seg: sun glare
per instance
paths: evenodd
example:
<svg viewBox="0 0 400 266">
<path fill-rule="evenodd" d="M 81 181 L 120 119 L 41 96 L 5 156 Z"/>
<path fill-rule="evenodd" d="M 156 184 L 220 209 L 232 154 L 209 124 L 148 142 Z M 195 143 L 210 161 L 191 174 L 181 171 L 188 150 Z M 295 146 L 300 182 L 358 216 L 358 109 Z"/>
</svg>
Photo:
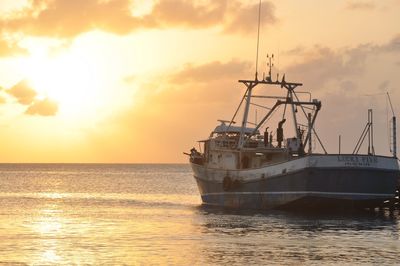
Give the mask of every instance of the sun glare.
<svg viewBox="0 0 400 266">
<path fill-rule="evenodd" d="M 58 103 L 59 110 L 58 114 L 65 117 L 74 118 L 95 114 L 98 109 L 104 105 L 107 97 L 105 94 L 104 80 L 106 77 L 102 76 L 95 61 L 79 53 L 67 52 L 52 57 L 45 54 L 36 54 L 31 57 L 26 65 L 26 76 L 29 83 L 38 94 L 38 98 L 48 98 Z"/>
</svg>

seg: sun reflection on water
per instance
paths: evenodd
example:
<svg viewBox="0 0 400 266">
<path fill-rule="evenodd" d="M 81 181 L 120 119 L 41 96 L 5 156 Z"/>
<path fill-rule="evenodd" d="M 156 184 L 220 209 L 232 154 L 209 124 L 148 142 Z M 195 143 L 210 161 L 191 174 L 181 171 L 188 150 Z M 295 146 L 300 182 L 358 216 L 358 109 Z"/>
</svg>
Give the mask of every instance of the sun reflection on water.
<svg viewBox="0 0 400 266">
<path fill-rule="evenodd" d="M 281 265 L 312 262 L 330 264 L 392 264 L 399 258 L 399 218 L 384 220 L 380 218 L 318 218 L 276 213 L 239 213 L 232 211 L 201 207 L 197 189 L 189 171 L 179 174 L 183 166 L 176 167 L 166 166 L 145 166 L 138 172 L 127 173 L 126 166 L 27 166 L 28 172 L 17 172 L 0 170 L 0 265 L 227 265 L 261 265 L 274 260 Z M 40 170 L 30 171 L 31 167 L 45 167 L 45 173 Z M 146 171 L 153 171 L 149 176 Z M 54 169 L 60 169 L 58 174 Z M 65 169 L 70 169 L 67 175 Z"/>
<path fill-rule="evenodd" d="M 53 250 L 49 249 L 49 250 L 44 251 L 42 255 L 43 261 L 55 263 L 59 261 L 60 259 L 60 257 L 56 254 L 55 250 Z"/>
</svg>

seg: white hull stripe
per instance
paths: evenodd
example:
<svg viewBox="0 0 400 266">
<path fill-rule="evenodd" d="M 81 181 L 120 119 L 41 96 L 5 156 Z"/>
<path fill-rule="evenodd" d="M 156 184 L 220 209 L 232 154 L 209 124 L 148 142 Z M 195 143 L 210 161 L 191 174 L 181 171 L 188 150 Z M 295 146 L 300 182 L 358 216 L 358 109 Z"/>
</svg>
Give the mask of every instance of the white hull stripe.
<svg viewBox="0 0 400 266">
<path fill-rule="evenodd" d="M 282 191 L 278 192 L 228 192 L 208 193 L 204 194 L 201 196 L 205 196 L 232 195 L 276 195 L 289 194 L 294 195 L 298 194 L 303 195 L 317 195 L 338 196 L 363 196 L 384 197 L 393 197 L 395 196 L 394 192 L 393 194 L 388 194 L 380 193 L 382 194 L 372 193 L 353 193 L 333 192 L 329 192 L 309 191 Z"/>
</svg>

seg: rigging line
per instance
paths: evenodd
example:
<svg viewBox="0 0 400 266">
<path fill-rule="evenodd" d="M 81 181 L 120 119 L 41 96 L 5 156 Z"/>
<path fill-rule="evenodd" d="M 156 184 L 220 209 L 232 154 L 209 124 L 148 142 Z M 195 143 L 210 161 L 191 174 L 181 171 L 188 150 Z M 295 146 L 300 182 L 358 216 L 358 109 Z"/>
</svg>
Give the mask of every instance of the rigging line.
<svg viewBox="0 0 400 266">
<path fill-rule="evenodd" d="M 315 129 L 313 127 L 312 129 L 313 131 L 315 136 L 316 136 L 317 139 L 319 143 L 323 150 L 324 150 L 325 154 L 327 154 L 327 152 L 324 146 L 317 133 Z"/>
<path fill-rule="evenodd" d="M 369 129 L 370 125 L 369 121 L 364 128 L 360 137 L 357 142 L 355 147 L 353 151 L 353 154 L 357 154 L 363 143 L 367 134 L 368 134 Z"/>
<path fill-rule="evenodd" d="M 279 109 L 280 107 L 279 105 L 272 113 L 269 118 L 268 117 L 266 121 L 264 121 L 263 125 L 267 123 Z"/>
<path fill-rule="evenodd" d="M 254 103 L 249 103 L 252 105 L 262 108 L 269 110 L 271 110 L 271 108 L 261 105 Z"/>
<path fill-rule="evenodd" d="M 300 106 L 303 112 L 307 119 L 307 115 L 305 111 L 303 106 L 301 104 Z M 296 93 L 296 92 L 293 91 L 294 94 L 296 99 L 297 99 L 298 102 L 300 102 L 300 101 Z"/>
<path fill-rule="evenodd" d="M 361 94 L 360 96 L 368 97 L 373 96 L 384 95 L 387 93 L 376 93 L 374 94 Z"/>
<path fill-rule="evenodd" d="M 361 149 L 361 148 L 366 136 L 367 136 L 368 133 L 369 135 L 369 131 L 371 127 L 371 125 L 372 124 L 368 123 L 368 128 L 363 137 L 363 139 L 362 139 L 360 144 L 359 145 L 357 150 L 355 154 L 358 154 L 360 149 Z M 368 148 L 368 154 L 369 152 L 369 146 Z"/>
<path fill-rule="evenodd" d="M 308 106 L 303 106 L 303 108 L 308 110 L 313 111 L 315 110 L 315 106 L 314 108 L 306 107 Z"/>
<path fill-rule="evenodd" d="M 239 105 L 236 110 L 230 122 L 227 130 L 229 130 L 239 110 L 248 92 L 249 88 L 248 87 L 242 98 Z"/>
<path fill-rule="evenodd" d="M 259 6 L 258 23 L 257 40 L 256 58 L 256 68 L 255 79 L 258 80 L 258 67 L 259 51 L 259 46 L 260 32 L 261 16 L 261 0 L 259 2 Z"/>
<path fill-rule="evenodd" d="M 309 97 L 309 101 L 311 101 L 312 96 L 310 92 L 298 91 L 295 92 L 298 94 L 307 94 Z"/>
</svg>

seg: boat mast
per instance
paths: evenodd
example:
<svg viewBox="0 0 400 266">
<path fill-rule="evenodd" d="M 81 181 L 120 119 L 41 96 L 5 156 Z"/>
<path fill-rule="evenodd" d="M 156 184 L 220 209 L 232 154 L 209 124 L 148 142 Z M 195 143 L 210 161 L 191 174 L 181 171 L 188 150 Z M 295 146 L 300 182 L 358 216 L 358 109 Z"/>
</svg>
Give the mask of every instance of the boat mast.
<svg viewBox="0 0 400 266">
<path fill-rule="evenodd" d="M 298 126 L 296 114 L 296 108 L 293 102 L 293 91 L 289 89 L 289 100 L 291 104 L 292 109 L 293 119 L 296 134 L 296 138 L 301 141 L 300 137 L 300 133 L 298 129 Z"/>
<path fill-rule="evenodd" d="M 246 104 L 243 117 L 240 135 L 238 145 L 239 150 L 243 147 L 244 141 L 245 129 L 247 125 L 248 115 L 250 104 L 251 102 L 252 88 L 257 85 L 258 77 L 258 68 L 259 48 L 260 31 L 261 17 L 261 0 L 259 2 L 258 23 L 257 39 L 256 58 L 256 66 L 255 77 L 255 81 L 254 83 L 246 84 L 247 88 L 246 95 Z"/>
<path fill-rule="evenodd" d="M 248 86 L 246 100 L 246 104 L 243 117 L 239 140 L 238 147 L 240 150 L 243 146 L 244 142 L 245 129 L 247 124 L 249 108 L 250 106 L 251 100 L 252 88 L 256 85 L 249 84 Z"/>
<path fill-rule="evenodd" d="M 259 2 L 258 23 L 258 27 L 257 36 L 257 41 L 256 58 L 256 65 L 255 80 L 258 80 L 258 67 L 259 51 L 259 47 L 260 31 L 261 14 L 261 0 Z"/>
</svg>

